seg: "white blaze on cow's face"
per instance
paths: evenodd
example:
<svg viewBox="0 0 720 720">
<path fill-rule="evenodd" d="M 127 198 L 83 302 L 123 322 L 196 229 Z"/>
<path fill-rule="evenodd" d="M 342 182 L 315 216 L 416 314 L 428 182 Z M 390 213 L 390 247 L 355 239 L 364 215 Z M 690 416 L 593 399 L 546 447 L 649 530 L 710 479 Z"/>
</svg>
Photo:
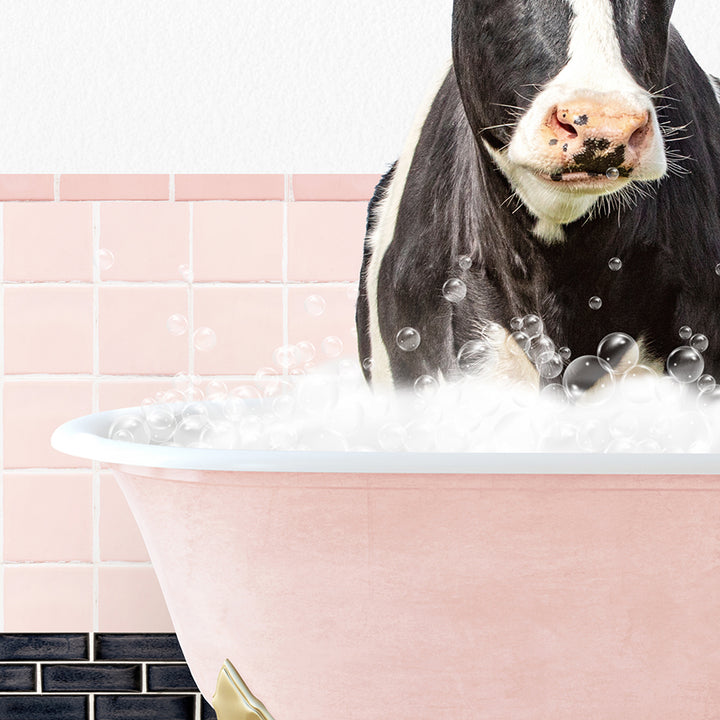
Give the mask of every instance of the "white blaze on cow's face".
<svg viewBox="0 0 720 720">
<path fill-rule="evenodd" d="M 538 220 L 535 234 L 551 242 L 562 238 L 562 225 L 578 219 L 589 211 L 601 195 L 615 192 L 632 182 L 657 180 L 665 174 L 667 166 L 662 136 L 650 93 L 637 83 L 624 64 L 614 22 L 611 0 L 565 0 L 571 7 L 573 15 L 569 34 L 568 61 L 559 73 L 545 85 L 519 120 L 507 149 L 491 152 L 523 202 Z"/>
</svg>

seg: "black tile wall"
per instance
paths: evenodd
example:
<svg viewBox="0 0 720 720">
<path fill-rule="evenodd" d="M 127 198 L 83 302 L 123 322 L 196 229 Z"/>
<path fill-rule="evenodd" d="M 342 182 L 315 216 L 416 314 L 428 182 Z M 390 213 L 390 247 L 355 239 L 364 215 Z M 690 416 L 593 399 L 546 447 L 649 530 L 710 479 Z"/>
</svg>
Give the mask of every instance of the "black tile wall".
<svg viewBox="0 0 720 720">
<path fill-rule="evenodd" d="M 89 659 L 88 651 L 89 643 L 87 634 L 0 634 L 0 660 L 31 660 L 35 661 L 52 660 L 85 660 Z"/>
<path fill-rule="evenodd" d="M 14 665 L 0 665 L 0 692 L 4 691 L 25 692 L 33 692 L 36 688 L 36 665 L 16 664 Z"/>
<path fill-rule="evenodd" d="M 97 633 L 94 639 L 95 660 L 171 661 L 184 661 L 184 657 L 177 638 L 175 634 L 131 634 Z"/>
<path fill-rule="evenodd" d="M 153 665 L 147 664 L 147 689 L 149 692 L 160 691 L 193 691 L 196 686 L 189 669 L 187 665 Z"/>
<path fill-rule="evenodd" d="M 34 634 L 0 634 L 0 720 L 87 720 L 94 716 L 95 720 L 194 720 L 197 716 L 204 720 L 216 720 L 216 714 L 199 693 L 174 634 L 120 634 L 116 633 L 72 634 Z"/>
</svg>

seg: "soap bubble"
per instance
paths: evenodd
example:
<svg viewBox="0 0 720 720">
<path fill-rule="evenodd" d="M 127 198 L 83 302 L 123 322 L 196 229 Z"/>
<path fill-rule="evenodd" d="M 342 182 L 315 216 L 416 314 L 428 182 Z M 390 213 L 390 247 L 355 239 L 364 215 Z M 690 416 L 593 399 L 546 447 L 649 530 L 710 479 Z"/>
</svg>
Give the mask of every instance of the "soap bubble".
<svg viewBox="0 0 720 720">
<path fill-rule="evenodd" d="M 458 260 L 458 264 L 460 268 L 464 270 L 468 270 L 472 265 L 472 258 L 468 255 L 463 255 Z"/>
<path fill-rule="evenodd" d="M 451 278 L 444 283 L 442 290 L 443 296 L 450 302 L 456 303 L 459 302 L 465 298 L 467 293 L 467 286 L 462 280 L 455 278 Z"/>
<path fill-rule="evenodd" d="M 568 361 L 572 357 L 572 353 L 570 347 L 564 346 L 559 348 L 557 352 L 564 361 Z"/>
<path fill-rule="evenodd" d="M 299 363 L 300 353 L 296 345 L 284 345 L 275 349 L 273 353 L 273 362 L 278 366 L 284 369 L 288 369 Z"/>
<path fill-rule="evenodd" d="M 97 253 L 97 264 L 98 268 L 102 271 L 108 270 L 114 265 L 115 259 L 113 252 L 111 250 L 104 248 L 100 248 Z"/>
<path fill-rule="evenodd" d="M 151 437 L 151 431 L 144 419 L 136 415 L 127 414 L 119 417 L 111 426 L 108 434 L 109 438 L 113 440 L 143 444 L 149 444 Z"/>
<path fill-rule="evenodd" d="M 715 379 L 712 375 L 706 374 L 699 377 L 697 381 L 697 385 L 700 392 L 710 392 L 714 391 L 716 387 L 716 383 Z"/>
<path fill-rule="evenodd" d="M 215 331 L 208 327 L 198 327 L 193 334 L 193 343 L 196 350 L 203 352 L 207 352 L 213 349 L 217 343 L 217 339 Z"/>
<path fill-rule="evenodd" d="M 696 350 L 700 352 L 704 352 L 708 349 L 709 345 L 709 339 L 704 335 L 699 333 L 693 335 L 690 340 L 690 346 Z"/>
<path fill-rule="evenodd" d="M 298 436 L 295 428 L 284 423 L 273 423 L 268 429 L 268 441 L 270 449 L 275 450 L 287 450 L 293 447 L 297 442 Z"/>
<path fill-rule="evenodd" d="M 336 405 L 338 398 L 338 388 L 337 384 L 333 382 L 329 382 L 327 378 L 321 375 L 311 375 L 306 377 L 298 389 L 297 398 L 298 407 L 305 413 L 315 416 L 324 414 L 330 411 Z"/>
<path fill-rule="evenodd" d="M 166 407 L 156 405 L 148 409 L 146 413 L 146 422 L 150 432 L 151 441 L 156 443 L 167 442 L 171 440 L 177 426 L 177 421 L 174 413 Z"/>
<path fill-rule="evenodd" d="M 522 331 L 531 339 L 542 334 L 544 329 L 544 324 L 540 317 L 534 314 L 528 314 L 522 318 Z"/>
<path fill-rule="evenodd" d="M 564 404 L 568 402 L 568 396 L 562 384 L 558 383 L 550 383 L 541 389 L 540 393 L 541 397 L 555 404 L 560 403 Z"/>
<path fill-rule="evenodd" d="M 181 415 L 183 418 L 195 415 L 202 415 L 209 416 L 209 409 L 207 404 L 200 401 L 193 401 L 185 404 L 181 411 Z"/>
<path fill-rule="evenodd" d="M 523 324 L 523 318 L 518 316 L 511 318 L 510 327 L 512 331 L 521 331 Z"/>
<path fill-rule="evenodd" d="M 208 414 L 193 414 L 183 418 L 177 426 L 174 435 L 174 441 L 181 446 L 187 446 L 197 442 L 201 442 L 202 431 L 209 422 Z"/>
<path fill-rule="evenodd" d="M 193 279 L 191 270 L 189 265 L 185 264 L 178 265 L 178 271 L 181 278 L 186 282 L 190 283 Z"/>
<path fill-rule="evenodd" d="M 555 353 L 552 353 L 548 356 L 544 354 L 538 362 L 537 368 L 540 376 L 547 379 L 551 379 L 557 377 L 562 373 L 564 365 L 563 361 L 559 354 Z"/>
<path fill-rule="evenodd" d="M 667 358 L 667 370 L 670 376 L 681 383 L 693 383 L 702 375 L 705 363 L 701 354 L 695 349 L 689 346 L 682 346 L 675 349 Z"/>
<path fill-rule="evenodd" d="M 589 307 L 594 310 L 598 310 L 602 307 L 603 301 L 599 296 L 592 296 L 588 302 Z"/>
<path fill-rule="evenodd" d="M 254 386 L 248 385 L 242 385 L 232 389 L 224 401 L 222 408 L 223 415 L 229 420 L 235 422 L 239 421 L 248 414 L 258 411 L 261 401 L 261 394 Z"/>
<path fill-rule="evenodd" d="M 437 393 L 439 389 L 439 385 L 437 379 L 430 375 L 422 375 L 415 380 L 414 385 L 414 391 L 417 396 L 425 399 L 434 397 Z"/>
<path fill-rule="evenodd" d="M 606 176 L 608 179 L 615 180 L 619 178 L 620 174 L 620 172 L 618 168 L 614 167 L 609 167 L 606 172 Z"/>
<path fill-rule="evenodd" d="M 464 374 L 469 375 L 477 374 L 491 367 L 496 362 L 497 356 L 496 352 L 490 343 L 483 339 L 477 339 L 466 342 L 460 349 L 457 356 L 458 365 L 460 369 Z"/>
<path fill-rule="evenodd" d="M 578 357 L 568 365 L 563 376 L 563 384 L 568 395 L 575 401 L 588 406 L 598 405 L 607 401 L 612 395 L 614 388 L 614 383 L 612 369 L 605 361 L 595 356 L 588 356 Z"/>
<path fill-rule="evenodd" d="M 172 336 L 180 336 L 186 333 L 188 328 L 188 320 L 183 314 L 174 314 L 168 317 L 166 324 L 168 330 Z"/>
<path fill-rule="evenodd" d="M 531 341 L 527 334 L 521 331 L 516 331 L 507 336 L 506 342 L 506 346 L 511 354 L 516 355 L 522 355 L 528 351 L 530 347 Z"/>
<path fill-rule="evenodd" d="M 227 385 L 222 380 L 216 379 L 212 379 L 207 383 L 205 393 L 206 393 L 206 397 L 209 401 L 218 402 L 222 401 L 227 397 L 228 391 Z"/>
<path fill-rule="evenodd" d="M 621 269 L 623 264 L 621 259 L 617 257 L 614 257 L 609 260 L 608 265 L 610 270 L 615 272 Z"/>
<path fill-rule="evenodd" d="M 307 297 L 304 302 L 304 305 L 306 312 L 313 316 L 320 316 L 325 312 L 326 306 L 326 301 L 322 296 L 313 294 Z"/>
<path fill-rule="evenodd" d="M 299 342 L 295 345 L 298 355 L 297 361 L 300 363 L 305 364 L 313 360 L 316 354 L 316 349 L 312 342 L 305 340 Z"/>
<path fill-rule="evenodd" d="M 692 337 L 693 333 L 692 328 L 686 325 L 681 327 L 678 333 L 680 338 L 683 340 L 688 340 Z"/>
<path fill-rule="evenodd" d="M 720 263 L 719 263 L 715 266 L 715 270 L 716 274 L 720 276 Z"/>
<path fill-rule="evenodd" d="M 612 369 L 615 374 L 622 374 L 632 369 L 639 362 L 640 351 L 639 347 L 635 340 L 630 336 L 621 332 L 611 333 L 604 337 L 597 347 L 597 356 L 606 362 Z"/>
<path fill-rule="evenodd" d="M 531 359 L 537 364 L 539 364 L 550 358 L 555 352 L 555 344 L 550 338 L 544 335 L 536 336 L 531 339 L 528 353 Z"/>
<path fill-rule="evenodd" d="M 421 340 L 420 333 L 415 329 L 411 327 L 405 327 L 398 332 L 396 338 L 396 343 L 400 349 L 406 352 L 410 352 L 415 350 L 419 347 Z"/>
<path fill-rule="evenodd" d="M 338 336 L 326 336 L 321 343 L 321 349 L 326 356 L 330 358 L 337 358 L 343 353 L 343 342 Z"/>
<path fill-rule="evenodd" d="M 363 359 L 362 363 L 362 367 L 366 370 L 370 370 L 373 368 L 374 364 L 373 360 L 371 357 L 367 357 Z"/>
</svg>

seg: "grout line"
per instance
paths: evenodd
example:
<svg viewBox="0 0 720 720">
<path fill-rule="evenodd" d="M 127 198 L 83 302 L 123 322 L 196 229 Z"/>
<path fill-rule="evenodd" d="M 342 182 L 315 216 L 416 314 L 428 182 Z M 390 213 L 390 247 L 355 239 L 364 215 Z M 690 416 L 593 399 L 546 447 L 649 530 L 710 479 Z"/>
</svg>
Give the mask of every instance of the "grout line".
<svg viewBox="0 0 720 720">
<path fill-rule="evenodd" d="M 286 174 L 284 177 L 285 187 L 285 195 L 286 201 L 283 205 L 282 249 L 282 272 L 283 292 L 282 290 L 283 334 L 282 345 L 287 346 L 289 343 L 289 303 L 288 280 L 288 219 L 289 199 L 292 193 L 291 176 Z M 283 374 L 287 374 L 289 370 L 285 369 Z"/>
<path fill-rule="evenodd" d="M 9 567 L 28 567 L 26 566 L 49 568 L 56 568 L 81 567 L 85 568 L 97 566 L 100 567 L 130 567 L 134 568 L 139 567 L 152 567 L 151 561 L 118 561 L 114 560 L 100 561 L 96 563 L 91 560 L 87 561 L 78 561 L 74 560 L 64 561 L 8 560 L 3 563 Z M 99 630 L 95 630 L 92 632 L 99 632 Z"/>
<path fill-rule="evenodd" d="M 202 693 L 196 693 L 195 707 L 194 720 L 201 720 L 202 706 Z"/>
<path fill-rule="evenodd" d="M 92 202 L 93 257 L 93 372 L 92 395 L 92 409 L 93 413 L 99 412 L 99 385 L 98 378 L 100 373 L 99 362 L 99 295 L 100 269 L 98 261 L 101 235 L 100 206 L 99 202 Z M 100 464 L 96 461 L 92 461 L 92 549 L 93 566 L 92 581 L 92 628 L 97 631 L 99 622 L 99 578 L 98 563 L 100 559 L 100 539 L 99 535 L 100 519 Z"/>
<path fill-rule="evenodd" d="M 327 287 L 340 288 L 357 284 L 357 280 L 313 281 L 309 280 L 284 280 L 253 281 L 197 281 L 192 284 L 201 287 L 220 287 L 257 288 L 280 287 L 284 284 L 301 287 Z M 111 287 L 127 287 L 131 288 L 152 287 L 169 287 L 176 288 L 188 286 L 187 281 L 170 280 L 164 281 L 143 281 L 103 280 L 101 285 Z M 78 287 L 93 287 L 93 281 L 19 281 L 9 280 L 4 283 L 10 287 L 23 287 L 30 288 L 34 287 L 55 288 Z"/>
<path fill-rule="evenodd" d="M 169 177 L 169 201 L 174 203 L 176 194 L 175 193 L 175 174 L 170 172 Z"/>
<path fill-rule="evenodd" d="M 88 700 L 87 707 L 87 720 L 95 720 L 95 702 L 94 704 L 95 693 L 88 693 L 87 696 Z"/>
<path fill-rule="evenodd" d="M 41 662 L 39 660 L 36 664 L 36 688 L 35 692 L 39 694 L 42 692 L 41 666 Z"/>
<path fill-rule="evenodd" d="M 60 182 L 61 176 L 59 173 L 55 173 L 53 180 L 53 201 L 60 201 Z"/>
<path fill-rule="evenodd" d="M 147 686 L 147 662 L 141 662 L 141 693 L 148 693 Z"/>
<path fill-rule="evenodd" d="M 194 212 L 195 206 L 193 202 L 189 202 L 189 258 L 188 262 L 189 272 L 189 282 L 185 284 L 187 285 L 188 341 L 188 373 L 191 378 L 194 374 L 195 370 L 194 335 L 195 328 L 194 275 Z"/>
<path fill-rule="evenodd" d="M 5 318 L 4 308 L 5 304 L 4 259 L 4 214 L 5 204 L 0 202 L 0 561 L 4 561 L 4 525 L 5 521 L 4 494 L 5 475 L 4 462 L 4 405 L 5 373 L 4 344 Z M 4 630 L 5 626 L 5 573 L 3 564 L 0 568 L 0 629 Z"/>
</svg>

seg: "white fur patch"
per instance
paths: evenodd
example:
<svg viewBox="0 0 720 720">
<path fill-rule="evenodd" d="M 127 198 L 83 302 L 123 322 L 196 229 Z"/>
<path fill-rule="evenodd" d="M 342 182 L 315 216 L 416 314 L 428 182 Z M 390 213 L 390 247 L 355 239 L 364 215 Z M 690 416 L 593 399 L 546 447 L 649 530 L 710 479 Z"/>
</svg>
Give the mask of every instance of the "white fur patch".
<svg viewBox="0 0 720 720">
<path fill-rule="evenodd" d="M 378 281 L 381 264 L 385 254 L 394 237 L 398 212 L 410 168 L 421 133 L 433 102 L 452 65 L 449 61 L 435 82 L 416 115 L 414 122 L 396 166 L 391 183 L 386 189 L 385 196 L 376 209 L 378 219 L 374 230 L 368 239 L 373 251 L 367 270 L 366 280 L 369 315 L 370 352 L 373 363 L 371 373 L 373 386 L 393 386 L 389 357 L 381 336 L 378 303 Z"/>
</svg>

